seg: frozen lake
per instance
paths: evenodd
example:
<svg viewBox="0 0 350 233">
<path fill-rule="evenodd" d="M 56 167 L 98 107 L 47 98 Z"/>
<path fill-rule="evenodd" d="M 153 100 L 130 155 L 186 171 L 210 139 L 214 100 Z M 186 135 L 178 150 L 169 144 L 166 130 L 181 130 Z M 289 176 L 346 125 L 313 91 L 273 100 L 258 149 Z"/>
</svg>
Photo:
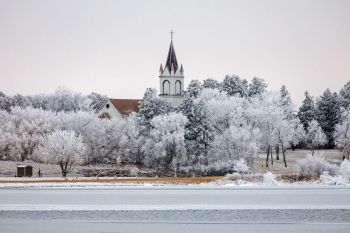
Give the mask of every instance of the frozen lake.
<svg viewBox="0 0 350 233">
<path fill-rule="evenodd" d="M 257 187 L 235 188 L 197 187 L 192 188 L 175 186 L 173 187 L 121 187 L 114 189 L 0 189 L 0 232 L 31 232 L 35 233 L 48 232 L 75 232 L 134 233 L 145 232 L 150 233 L 205 232 L 282 232 L 350 232 L 350 187 L 283 187 L 269 188 Z"/>
</svg>

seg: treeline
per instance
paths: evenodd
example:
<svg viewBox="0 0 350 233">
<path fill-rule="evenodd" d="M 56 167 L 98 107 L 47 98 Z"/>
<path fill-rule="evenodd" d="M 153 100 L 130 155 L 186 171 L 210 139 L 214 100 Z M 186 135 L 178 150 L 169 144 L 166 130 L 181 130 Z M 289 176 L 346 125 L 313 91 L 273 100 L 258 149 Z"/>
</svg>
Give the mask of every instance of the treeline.
<svg viewBox="0 0 350 233">
<path fill-rule="evenodd" d="M 63 87 L 59 87 L 53 94 L 41 94 L 25 96 L 18 94 L 13 96 L 9 96 L 4 93 L 0 91 L 0 109 L 5 111 L 10 112 L 12 108 L 16 107 L 25 108 L 29 107 L 39 109 L 56 112 L 64 112 L 89 111 L 98 109 L 101 106 L 99 106 L 107 97 L 96 93 L 92 93 L 88 95 L 83 95 L 80 93 L 74 92 L 70 90 Z"/>
<path fill-rule="evenodd" d="M 221 82 L 211 79 L 204 80 L 203 83 L 193 79 L 186 90 L 183 102 L 179 108 L 173 109 L 168 102 L 158 97 L 155 89 L 147 89 L 140 104 L 140 111 L 122 120 L 107 120 L 98 118 L 95 111 L 106 97 L 96 94 L 85 96 L 60 88 L 54 95 L 29 97 L 8 97 L 1 93 L 0 102 L 1 109 L 0 116 L 0 160 L 31 160 L 57 164 L 61 167 L 63 177 L 78 164 L 112 163 L 117 164 L 137 164 L 165 172 L 170 171 L 191 175 L 217 175 L 235 171 L 246 172 L 257 162 L 258 153 L 266 152 L 266 166 L 271 166 L 275 159 L 282 159 L 287 167 L 286 148 L 304 147 L 309 149 L 338 147 L 343 151 L 345 159 L 350 157 L 350 114 L 349 110 L 350 98 L 350 81 L 336 94 L 327 89 L 320 97 L 313 98 L 306 92 L 304 101 L 298 112 L 294 107 L 289 93 L 284 85 L 279 91 L 268 91 L 265 81 L 254 77 L 251 82 L 234 75 L 228 76 Z M 27 101 L 17 101 L 23 98 Z"/>
</svg>

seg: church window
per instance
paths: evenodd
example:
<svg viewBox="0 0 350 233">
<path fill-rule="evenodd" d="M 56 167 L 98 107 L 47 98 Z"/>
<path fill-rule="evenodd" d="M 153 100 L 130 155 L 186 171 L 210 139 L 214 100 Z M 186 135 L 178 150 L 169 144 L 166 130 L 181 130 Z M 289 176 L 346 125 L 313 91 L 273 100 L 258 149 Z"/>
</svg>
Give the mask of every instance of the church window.
<svg viewBox="0 0 350 233">
<path fill-rule="evenodd" d="M 165 95 L 169 95 L 170 93 L 170 82 L 167 80 L 166 79 L 163 83 L 163 94 Z"/>
<path fill-rule="evenodd" d="M 106 108 L 109 109 L 110 105 L 108 104 L 106 104 Z"/>
<path fill-rule="evenodd" d="M 175 83 L 175 94 L 177 95 L 181 95 L 181 83 L 178 79 Z"/>
</svg>

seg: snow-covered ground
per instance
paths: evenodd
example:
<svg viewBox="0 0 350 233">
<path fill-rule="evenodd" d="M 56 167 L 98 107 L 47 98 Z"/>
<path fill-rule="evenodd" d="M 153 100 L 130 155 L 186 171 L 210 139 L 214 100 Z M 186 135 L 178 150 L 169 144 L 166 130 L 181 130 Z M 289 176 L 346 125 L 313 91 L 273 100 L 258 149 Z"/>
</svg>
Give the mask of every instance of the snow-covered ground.
<svg viewBox="0 0 350 233">
<path fill-rule="evenodd" d="M 252 171 L 263 174 L 267 171 L 271 171 L 275 174 L 290 174 L 294 173 L 294 169 L 295 161 L 300 158 L 304 158 L 306 154 L 311 152 L 308 150 L 295 150 L 297 151 L 287 150 L 286 157 L 288 166 L 286 169 L 282 159 L 282 155 L 280 155 L 280 160 L 275 160 L 275 154 L 273 154 L 274 158 L 274 166 L 270 165 L 267 169 L 265 165 L 266 154 L 260 154 L 259 159 Z M 40 169 L 44 177 L 61 177 L 61 172 L 59 166 L 55 165 L 48 164 L 36 163 L 32 161 L 21 162 L 7 161 L 0 161 L 0 177 L 14 177 L 16 174 L 16 169 L 17 165 L 21 165 L 26 164 L 33 166 L 33 174 L 35 178 L 37 175 L 38 169 Z M 138 173 L 143 172 L 144 175 L 148 171 L 140 171 L 137 167 L 133 166 L 125 167 L 118 167 L 110 165 L 97 165 L 95 166 L 78 166 L 75 171 L 69 174 L 70 177 L 81 177 L 85 175 L 86 171 L 93 170 L 101 171 L 108 170 L 108 169 L 123 170 L 125 174 L 137 175 Z M 339 150 L 322 150 L 317 152 L 321 153 L 329 162 L 340 164 L 342 156 Z M 99 175 L 104 175 L 102 171 Z"/>
<path fill-rule="evenodd" d="M 321 176 L 320 180 L 311 181 L 307 182 L 303 181 L 290 183 L 286 182 L 278 181 L 273 178 L 269 177 L 261 182 L 251 182 L 242 180 L 230 181 L 232 180 L 223 179 L 207 183 L 192 184 L 176 183 L 167 183 L 166 181 L 162 182 L 142 181 L 142 178 L 136 178 L 132 181 L 123 182 L 123 178 L 118 178 L 118 182 L 113 181 L 114 178 L 104 178 L 105 180 L 101 182 L 97 180 L 95 182 L 83 177 L 81 178 L 73 178 L 66 182 L 61 178 L 56 178 L 59 182 L 49 181 L 53 178 L 46 178 L 42 179 L 38 178 L 20 178 L 19 180 L 15 180 L 12 178 L 0 178 L 0 189 L 25 188 L 53 188 L 68 189 L 66 188 L 77 189 L 116 189 L 132 187 L 138 188 L 149 187 L 157 188 L 162 187 L 174 187 L 191 189 L 204 188 L 242 188 L 246 187 L 265 188 L 269 188 L 278 187 L 282 188 L 295 187 L 333 187 L 337 186 L 342 187 L 350 187 L 350 181 L 342 177 Z M 85 178 L 88 182 L 83 182 Z M 74 182 L 75 179 L 80 181 Z M 27 182 L 29 181 L 36 181 L 34 182 Z M 140 182 L 136 181 L 140 179 Z"/>
</svg>

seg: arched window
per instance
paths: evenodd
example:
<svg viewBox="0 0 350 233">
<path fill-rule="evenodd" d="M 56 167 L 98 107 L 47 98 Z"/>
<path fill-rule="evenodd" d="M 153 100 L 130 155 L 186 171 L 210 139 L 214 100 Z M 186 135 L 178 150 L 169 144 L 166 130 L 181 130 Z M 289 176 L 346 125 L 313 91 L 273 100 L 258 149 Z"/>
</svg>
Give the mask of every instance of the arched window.
<svg viewBox="0 0 350 233">
<path fill-rule="evenodd" d="M 177 95 L 181 95 L 181 83 L 178 79 L 175 83 L 175 94 Z"/>
<path fill-rule="evenodd" d="M 163 94 L 165 95 L 169 95 L 170 93 L 170 82 L 167 80 L 166 79 L 163 83 Z"/>
</svg>

